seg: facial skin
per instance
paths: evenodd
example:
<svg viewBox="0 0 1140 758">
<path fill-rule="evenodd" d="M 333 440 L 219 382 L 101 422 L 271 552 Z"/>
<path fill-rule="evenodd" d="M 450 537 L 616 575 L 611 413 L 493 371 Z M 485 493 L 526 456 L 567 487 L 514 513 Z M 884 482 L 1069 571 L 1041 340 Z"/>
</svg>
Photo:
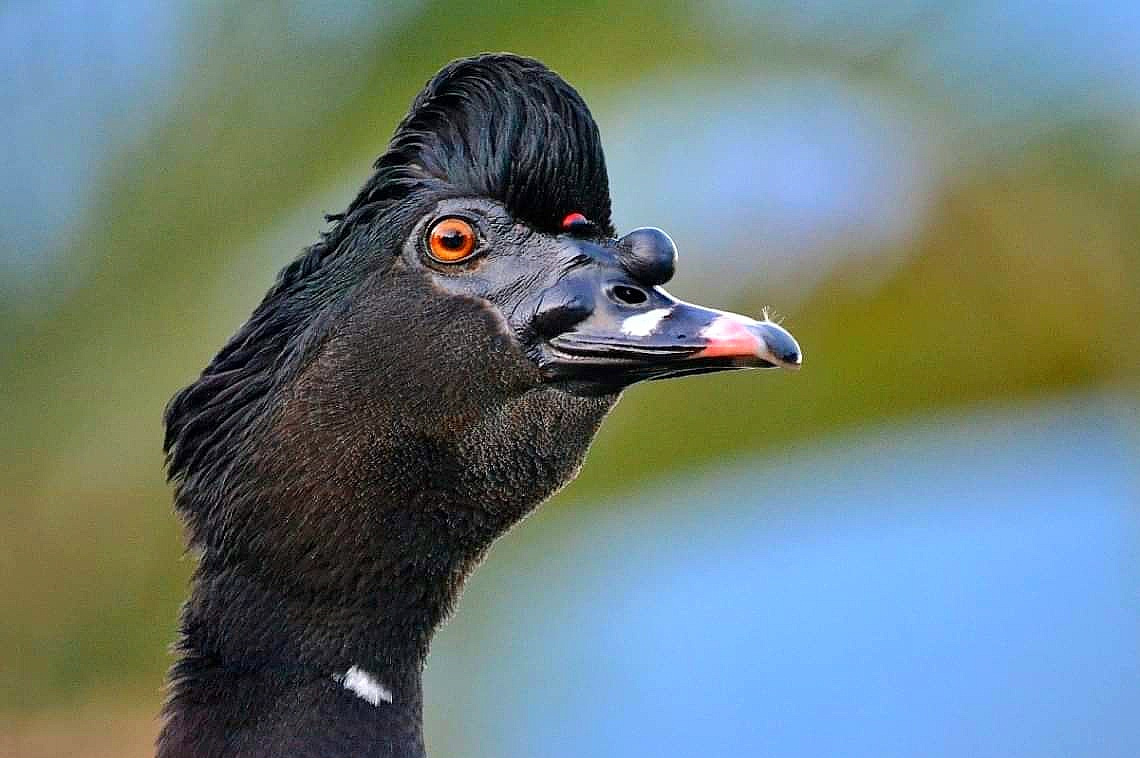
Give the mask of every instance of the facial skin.
<svg viewBox="0 0 1140 758">
<path fill-rule="evenodd" d="M 542 372 L 544 380 L 574 394 L 607 394 L 640 380 L 745 367 L 798 367 L 801 357 L 794 339 L 779 326 L 680 302 L 659 287 L 672 277 L 677 255 L 671 239 L 657 229 L 639 229 L 620 239 L 602 237 L 584 216 L 564 235 L 543 234 L 515 219 L 498 203 L 472 199 L 444 200 L 423 217 L 404 246 L 403 261 L 426 272 L 434 285 L 451 294 L 472 297 L 489 304 L 503 319 L 512 336 Z M 474 246 L 458 261 L 440 261 L 430 250 L 432 229 L 460 226 L 475 235 Z"/>
</svg>

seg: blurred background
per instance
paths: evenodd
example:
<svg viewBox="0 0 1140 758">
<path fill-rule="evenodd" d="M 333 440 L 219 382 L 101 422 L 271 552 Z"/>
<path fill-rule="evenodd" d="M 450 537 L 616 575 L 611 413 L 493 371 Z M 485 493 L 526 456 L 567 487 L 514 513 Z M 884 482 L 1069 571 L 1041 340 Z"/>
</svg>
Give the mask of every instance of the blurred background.
<svg viewBox="0 0 1140 758">
<path fill-rule="evenodd" d="M 200 2 L 9 1 L 0 6 L 0 659 L 0 755 L 17 756 L 149 756 L 179 604 L 191 569 L 162 475 L 160 414 L 168 397 L 197 373 L 257 302 L 278 270 L 318 236 L 323 214 L 344 208 L 420 86 L 449 58 L 501 48 L 541 58 L 576 85 L 594 110 L 607 147 L 617 227 L 663 226 L 682 250 L 673 294 L 750 312 L 769 305 L 805 347 L 805 368 L 796 375 L 746 373 L 634 387 L 606 425 L 579 480 L 498 544 L 437 641 L 426 673 L 428 742 L 433 755 L 1140 756 L 1140 392 L 1140 6 L 1129 0 L 703 0 L 695 2 Z"/>
</svg>

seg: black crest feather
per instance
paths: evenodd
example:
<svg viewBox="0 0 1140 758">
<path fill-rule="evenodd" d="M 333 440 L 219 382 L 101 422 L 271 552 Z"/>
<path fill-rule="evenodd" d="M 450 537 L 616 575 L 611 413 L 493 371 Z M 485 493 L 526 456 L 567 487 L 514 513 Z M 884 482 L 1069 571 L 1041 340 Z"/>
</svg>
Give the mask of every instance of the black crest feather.
<svg viewBox="0 0 1140 758">
<path fill-rule="evenodd" d="M 604 233 L 612 236 L 611 207 L 605 163 L 598 129 L 586 104 L 574 88 L 539 61 L 500 52 L 457 60 L 445 67 L 428 82 L 395 132 L 387 151 L 376 161 L 375 172 L 345 214 L 346 220 L 369 208 L 402 199 L 418 189 L 435 189 L 453 194 L 491 198 L 504 204 L 513 215 L 541 231 L 559 233 L 562 219 L 569 213 L 581 212 Z"/>
</svg>

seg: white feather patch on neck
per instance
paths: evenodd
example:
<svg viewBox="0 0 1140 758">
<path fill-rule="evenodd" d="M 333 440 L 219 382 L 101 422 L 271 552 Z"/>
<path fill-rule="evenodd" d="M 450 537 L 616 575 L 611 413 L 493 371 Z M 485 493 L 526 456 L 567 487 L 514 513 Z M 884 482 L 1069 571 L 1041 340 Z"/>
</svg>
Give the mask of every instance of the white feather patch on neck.
<svg viewBox="0 0 1140 758">
<path fill-rule="evenodd" d="M 341 683 L 343 687 L 374 706 L 378 706 L 381 701 L 389 703 L 393 703 L 393 696 L 390 690 L 364 669 L 354 665 L 343 675 L 334 676 L 335 680 Z"/>
</svg>

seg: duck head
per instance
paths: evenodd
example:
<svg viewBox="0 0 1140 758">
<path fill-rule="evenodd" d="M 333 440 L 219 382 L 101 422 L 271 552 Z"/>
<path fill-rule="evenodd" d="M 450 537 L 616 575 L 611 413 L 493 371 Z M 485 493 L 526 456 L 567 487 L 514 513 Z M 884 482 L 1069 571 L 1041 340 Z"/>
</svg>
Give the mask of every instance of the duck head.
<svg viewBox="0 0 1140 758">
<path fill-rule="evenodd" d="M 567 434 L 563 459 L 577 463 L 602 416 L 622 390 L 635 382 L 734 369 L 800 367 L 801 352 L 794 338 L 779 325 L 677 300 L 661 287 L 674 276 L 678 251 L 664 230 L 644 227 L 619 236 L 613 227 L 607 173 L 598 129 L 584 101 L 568 83 L 537 61 L 504 53 L 459 60 L 442 69 L 417 96 L 371 176 L 345 212 L 328 217 L 334 226 L 284 271 L 258 308 L 197 381 L 177 396 L 168 408 L 166 445 L 171 475 L 192 493 L 222 467 L 264 454 L 266 434 L 287 462 L 305 442 L 331 436 L 324 451 L 353 444 L 367 450 L 384 430 L 399 427 L 437 442 L 440 458 L 452 456 L 483 422 L 494 418 L 506 440 L 526 440 L 537 418 L 572 408 L 593 419 L 578 435 Z M 573 465 L 543 480 L 552 488 L 561 485 L 577 468 Z M 185 505 L 192 529 L 209 529 L 195 506 Z M 507 419 L 499 411 L 526 406 L 526 412 Z"/>
<path fill-rule="evenodd" d="M 406 313 L 414 316 L 432 300 L 458 310 L 460 301 L 480 303 L 493 317 L 492 321 L 422 320 L 402 330 L 418 359 L 434 361 L 442 374 L 465 380 L 479 360 L 469 352 L 443 352 L 432 348 L 428 331 L 453 334 L 489 330 L 507 338 L 537 370 L 535 383 L 579 395 L 610 395 L 638 381 L 741 368 L 799 368 L 801 350 L 788 332 L 775 324 L 679 301 L 661 288 L 674 275 L 678 253 L 669 235 L 657 228 L 641 228 L 619 237 L 611 222 L 608 180 L 597 127 L 579 93 L 539 63 L 509 56 L 485 56 L 455 63 L 438 74 L 416 100 L 371 179 L 322 246 L 321 257 L 341 259 L 328 268 L 353 265 L 388 270 L 389 275 L 360 284 L 374 296 L 401 299 Z M 411 298 L 391 285 L 396 276 L 412 276 L 429 286 Z M 494 354 L 497 361 L 523 360 L 519 353 L 506 350 Z"/>
</svg>

